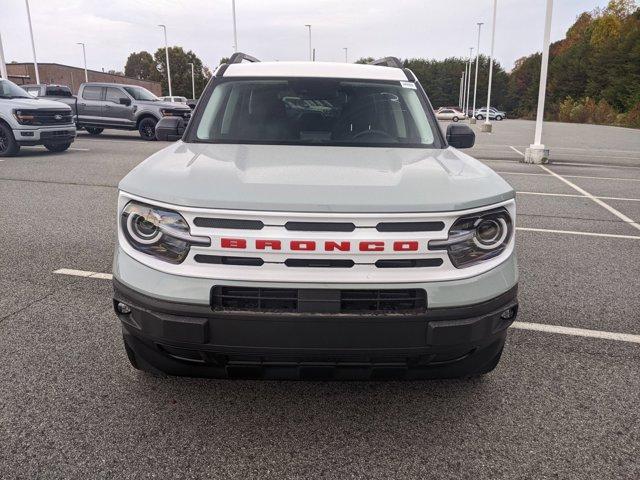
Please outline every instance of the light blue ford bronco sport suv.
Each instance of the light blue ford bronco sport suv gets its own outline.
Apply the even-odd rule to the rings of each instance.
[[[114,308],[122,324],[125,349],[133,367],[156,374],[215,377],[372,379],[465,377],[486,374],[499,363],[508,327],[516,318],[518,277],[514,247],[515,197],[513,189],[487,166],[458,150],[474,145],[475,135],[467,125],[451,124],[443,135],[426,94],[413,73],[392,56],[368,65],[309,62],[262,62],[239,52],[218,68],[203,94],[188,125],[180,117],[164,117],[156,127],[159,140],[177,140],[133,169],[119,184],[118,239],[113,268]]]

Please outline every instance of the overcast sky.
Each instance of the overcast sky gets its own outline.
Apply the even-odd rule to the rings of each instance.
[[[384,56],[442,58],[465,55],[477,41],[477,22],[483,22],[480,52],[487,53],[490,47],[491,0],[236,0],[239,49],[265,60],[305,60],[308,56],[308,39],[305,24],[312,24],[312,40],[319,61],[344,61],[343,47],[348,47],[349,60],[353,61],[363,56]],[[162,31],[156,24],[167,24],[169,44],[191,49],[209,66],[217,65],[220,58],[231,54],[233,42],[231,0],[30,0],[38,61],[82,66],[81,48],[75,42],[86,42],[88,68],[123,70],[128,53],[142,50],[153,51],[163,45]],[[516,59],[542,49],[545,0],[498,0],[495,56],[508,70]],[[7,61],[32,61],[25,4],[24,0],[0,0],[0,28]],[[606,4],[607,0],[556,0],[553,16],[552,40],[561,39],[578,14]]]

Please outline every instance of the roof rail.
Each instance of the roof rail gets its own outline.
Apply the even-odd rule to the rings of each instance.
[[[243,60],[254,63],[257,62],[261,62],[257,58],[241,52],[235,52],[229,59],[228,64],[235,64],[242,63]]]
[[[403,68],[404,66],[402,62],[396,57],[388,56],[390,57],[386,57],[372,61],[370,64],[371,65],[385,66],[395,68]]]

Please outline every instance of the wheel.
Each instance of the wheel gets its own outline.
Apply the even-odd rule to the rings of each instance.
[[[95,127],[86,127],[86,129],[87,133],[93,136],[95,136],[101,134],[104,130],[103,128]]]
[[[501,121],[503,119],[502,116],[498,115],[495,117],[496,122],[497,121]]]
[[[484,116],[483,118],[483,115],[480,114],[475,117],[479,120],[483,120]]]
[[[152,141],[156,140],[155,133],[155,127],[157,123],[156,118],[146,117],[141,120],[139,124],[138,128],[140,135],[143,139],[148,141]]]
[[[51,144],[49,143],[45,143],[44,145],[46,149],[52,152],[63,152],[67,150],[71,145],[70,141],[69,143],[55,143]]]
[[[0,123],[0,157],[6,157],[15,155],[19,152],[20,148],[15,139],[12,131],[9,127],[4,124]]]
[[[460,119],[456,116],[455,115],[452,119],[453,122],[458,122],[459,120]]]

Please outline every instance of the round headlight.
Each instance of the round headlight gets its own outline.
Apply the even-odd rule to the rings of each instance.
[[[475,227],[474,243],[480,248],[489,250],[500,246],[505,239],[508,232],[508,229],[505,220],[499,217],[497,218],[481,218],[477,220]]]
[[[159,227],[157,219],[147,216],[135,213],[128,216],[127,221],[127,230],[134,240],[145,245],[150,245],[158,241],[162,233]]]

